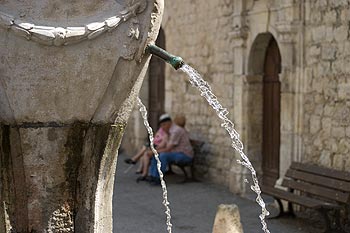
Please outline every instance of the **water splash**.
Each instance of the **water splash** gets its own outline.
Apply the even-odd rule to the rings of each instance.
[[[212,93],[210,85],[205,81],[203,79],[199,73],[189,65],[185,64],[179,69],[188,75],[190,83],[200,91],[201,95],[206,99],[209,104],[216,112],[218,116],[222,121],[221,127],[222,127],[227,131],[230,136],[232,142],[231,146],[241,155],[242,160],[238,160],[238,163],[244,166],[250,170],[253,182],[253,185],[251,185],[251,188],[257,195],[256,201],[260,206],[262,210],[259,216],[262,226],[262,230],[266,233],[270,233],[267,226],[265,219],[269,214],[269,213],[261,196],[261,191],[259,186],[257,177],[256,172],[248,158],[243,151],[243,144],[239,138],[238,132],[234,128],[234,123],[227,118],[228,110],[221,105],[218,100],[216,96]]]
[[[158,172],[160,176],[161,184],[163,195],[163,202],[162,202],[165,207],[166,211],[165,212],[167,218],[166,223],[167,227],[167,231],[170,233],[172,232],[171,216],[168,199],[167,190],[166,184],[164,180],[164,176],[161,170],[161,162],[159,159],[159,155],[155,148],[154,147],[153,140],[154,138],[152,129],[149,124],[147,114],[147,110],[143,103],[142,102],[138,96],[137,101],[137,103],[139,107],[139,110],[143,119],[144,124],[148,132],[150,144],[150,147],[154,155],[157,162],[157,166]]]

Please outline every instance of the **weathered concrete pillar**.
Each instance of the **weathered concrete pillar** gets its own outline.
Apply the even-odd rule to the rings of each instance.
[[[163,8],[163,0],[124,0],[90,1],[78,0],[70,2],[63,0],[0,1],[0,158],[1,166],[0,181],[0,232],[104,232],[112,232],[112,200],[114,177],[117,158],[117,152],[124,129],[147,68],[149,56],[144,54],[146,44],[154,41],[159,30]]]
[[[234,204],[228,205],[222,204],[218,206],[218,208],[215,219],[212,233],[243,233],[243,230],[242,225],[240,219],[240,215],[238,206]]]

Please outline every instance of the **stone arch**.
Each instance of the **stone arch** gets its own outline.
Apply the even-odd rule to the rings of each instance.
[[[257,171],[261,176],[264,171],[264,163],[266,166],[266,154],[264,158],[264,150],[266,152],[266,138],[272,138],[272,135],[266,136],[267,128],[266,129],[267,121],[267,113],[270,112],[268,105],[267,96],[264,102],[264,96],[269,95],[267,90],[266,79],[266,73],[269,72],[266,67],[268,50],[271,46],[272,41],[277,47],[277,55],[280,60],[281,56],[279,48],[276,38],[271,33],[267,32],[268,33],[261,33],[256,36],[253,42],[249,53],[246,80],[246,86],[245,97],[244,99],[246,108],[245,112],[246,126],[246,146],[247,152],[252,159]],[[278,111],[275,115],[278,119],[278,126],[274,126],[278,128],[278,139],[274,145],[274,149],[275,153],[278,158],[275,164],[276,171],[275,172],[276,180],[279,175],[280,125],[279,126],[280,112],[280,103],[281,99],[280,90],[275,93],[278,103]],[[281,62],[277,67],[277,73],[281,73]]]
[[[262,75],[264,71],[264,67],[266,51],[269,43],[272,38],[274,38],[272,34],[268,32],[266,33],[261,33],[257,35],[252,44],[249,55],[248,64],[248,75]]]

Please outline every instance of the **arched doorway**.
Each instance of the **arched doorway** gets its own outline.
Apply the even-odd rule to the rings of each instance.
[[[280,175],[280,147],[281,129],[280,125],[281,111],[281,87],[279,79],[279,75],[281,71],[281,56],[277,42],[271,33],[259,33],[256,37],[251,46],[248,63],[248,73],[246,77],[247,85],[244,93],[246,106],[244,121],[243,123],[246,125],[246,150],[257,170],[259,176],[263,184],[273,186]]]
[[[264,64],[263,85],[263,127],[262,150],[262,162],[263,180],[263,184],[269,186],[274,186],[276,181],[279,177],[280,149],[280,137],[281,95],[281,84],[279,78],[279,74],[281,71],[281,55],[276,40],[272,37],[267,47]]]
[[[159,116],[164,113],[165,103],[165,65],[164,61],[155,56],[152,56],[149,67],[149,104],[148,108],[149,114],[149,122],[151,127],[155,130],[157,129]],[[161,27],[156,41],[156,45],[160,47],[165,49],[165,36],[164,31]]]

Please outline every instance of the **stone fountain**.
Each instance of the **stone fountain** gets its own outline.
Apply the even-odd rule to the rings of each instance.
[[[100,1],[30,0],[28,1],[0,1],[0,156],[1,160],[0,232],[101,232],[105,233],[112,232],[112,198],[117,152],[126,123],[143,80],[150,56],[145,54],[146,45],[154,42],[159,30],[163,8],[163,0],[112,0]]]

